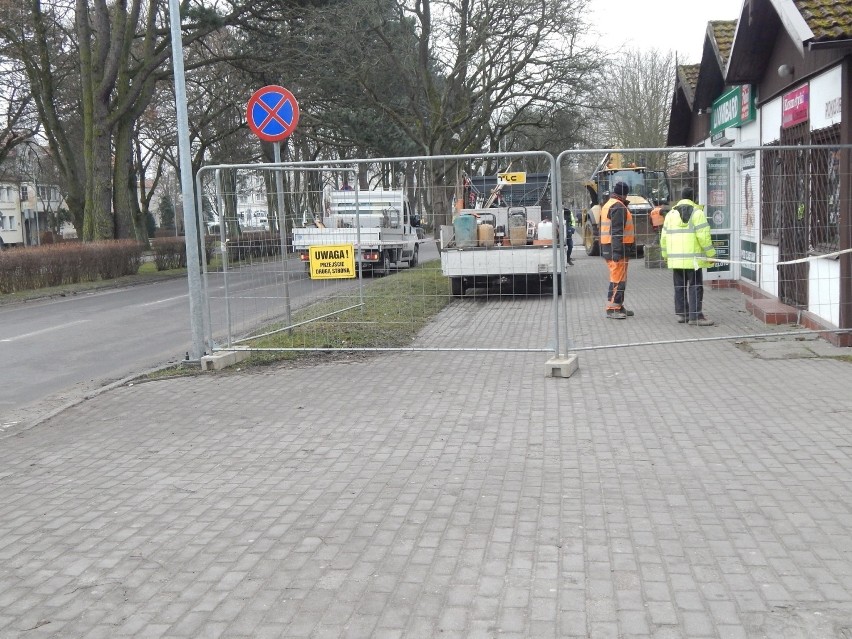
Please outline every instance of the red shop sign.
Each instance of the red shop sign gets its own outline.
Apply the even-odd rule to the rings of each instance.
[[[809,116],[809,85],[805,85],[782,96],[782,128],[788,128],[808,120]]]

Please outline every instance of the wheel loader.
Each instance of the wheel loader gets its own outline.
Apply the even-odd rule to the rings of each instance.
[[[628,207],[632,214],[636,238],[637,256],[642,256],[645,246],[652,246],[658,243],[660,229],[672,198],[670,183],[666,172],[662,170],[654,170],[623,161],[623,156],[619,153],[607,153],[585,185],[590,199],[590,207],[583,213],[581,224],[583,243],[587,254],[595,256],[600,254],[600,239],[599,224],[602,205],[606,202],[614,185],[618,182],[624,182],[631,187],[627,197]]]

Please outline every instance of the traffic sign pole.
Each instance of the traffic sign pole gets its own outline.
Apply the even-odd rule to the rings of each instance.
[[[288,249],[286,221],[286,217],[284,214],[284,201],[283,170],[280,166],[275,172],[276,186],[277,191],[278,225],[280,237],[280,243],[284,268],[285,317],[285,322],[287,326],[291,326],[291,305],[289,287],[289,275],[287,267],[288,257]],[[274,162],[279,165],[281,164],[281,142],[273,142],[273,152]],[[291,328],[288,332],[292,332]]]
[[[249,100],[247,107],[247,121],[250,129],[262,140],[273,144],[274,163],[278,165],[275,170],[278,212],[277,216],[281,250],[284,267],[285,313],[285,321],[288,327],[291,323],[291,307],[287,266],[288,256],[287,230],[284,203],[283,169],[281,165],[281,155],[280,142],[292,134],[298,122],[299,116],[299,107],[294,95],[283,86],[269,85],[256,91]]]

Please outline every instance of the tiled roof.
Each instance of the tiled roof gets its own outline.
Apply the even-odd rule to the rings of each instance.
[[[733,43],[734,35],[736,31],[737,20],[728,20],[726,21],[710,21],[710,25],[721,59],[721,64],[723,68],[727,65]]]
[[[813,33],[815,41],[843,39],[852,37],[852,3],[847,1],[829,0],[792,0]]]
[[[694,95],[698,80],[700,67],[700,64],[695,64],[691,65],[678,65],[678,75],[680,76],[681,82],[685,84],[689,87],[691,95]]]

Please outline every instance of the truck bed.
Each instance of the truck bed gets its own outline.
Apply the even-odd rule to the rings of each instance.
[[[449,248],[441,251],[441,260],[442,274],[449,277],[538,275],[552,273],[554,269],[554,246],[536,245],[525,245],[523,246],[500,246],[463,248]],[[561,273],[561,260],[558,260],[559,270]]]
[[[306,228],[296,228],[293,232],[293,249],[298,250],[307,250],[310,246],[327,245],[352,244],[357,250],[359,239],[361,247],[377,248],[401,246],[404,240],[402,231],[394,229],[362,228],[359,235],[358,230],[353,228],[321,228],[310,227]]]

